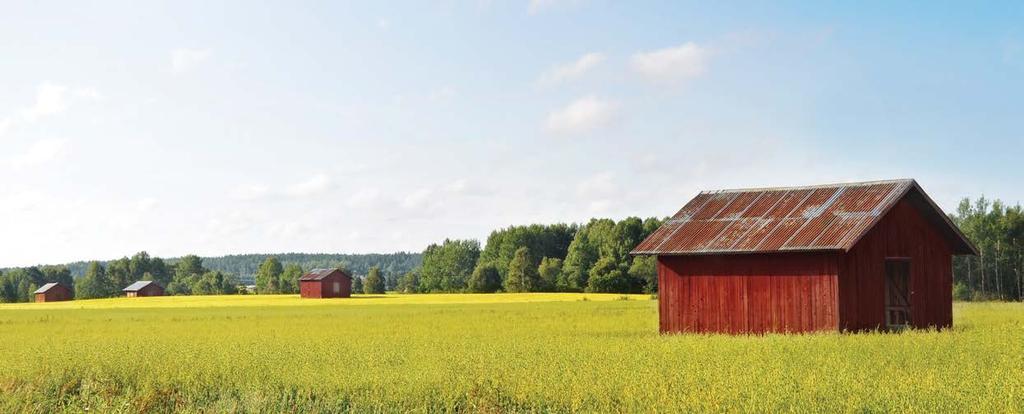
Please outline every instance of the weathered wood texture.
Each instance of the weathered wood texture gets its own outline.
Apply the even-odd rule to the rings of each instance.
[[[707,256],[658,256],[660,328],[661,332],[712,332],[735,333],[798,332],[838,329],[837,291],[838,254],[787,253],[781,254],[721,255]]]
[[[73,293],[71,289],[62,284],[58,284],[45,292],[35,294],[35,302],[45,302],[68,301],[73,300]]]
[[[351,278],[339,271],[333,272],[321,279],[317,280],[300,280],[300,296],[304,298],[335,298],[350,297],[352,282]]]
[[[840,328],[846,330],[861,330],[885,328],[885,263],[887,258],[909,258],[911,319],[910,326],[918,328],[935,327],[949,327],[952,323],[952,251],[947,240],[920,212],[914,203],[921,201],[908,197],[900,201],[841,259],[839,269],[839,302]]]

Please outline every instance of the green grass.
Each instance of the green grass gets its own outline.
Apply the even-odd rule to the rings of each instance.
[[[742,336],[657,334],[657,303],[645,296],[574,294],[508,294],[504,295],[393,295],[345,300],[301,300],[293,296],[191,297],[100,300],[50,304],[0,305],[0,412],[125,412],[178,410],[200,412],[419,411],[550,411],[883,412],[1024,412],[1024,304],[956,304],[954,329],[940,332]]]

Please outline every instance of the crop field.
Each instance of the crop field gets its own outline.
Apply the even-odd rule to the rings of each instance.
[[[452,411],[475,412],[670,412],[693,411],[734,412],[1024,412],[1024,304],[962,303],[955,305],[955,326],[952,330],[884,333],[744,336],[657,334],[657,302],[646,296],[579,294],[388,295],[331,300],[302,300],[294,296],[226,296],[111,299],[57,303],[0,305],[0,412],[162,412],[173,410],[192,412],[335,412]]]

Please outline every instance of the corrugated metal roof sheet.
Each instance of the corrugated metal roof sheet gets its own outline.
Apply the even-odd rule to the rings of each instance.
[[[312,269],[301,277],[299,281],[312,281],[321,280],[325,278],[333,272],[338,271],[343,275],[347,277],[352,278],[346,273],[338,269]]]
[[[138,281],[133,283],[127,287],[122,290],[125,292],[136,292],[142,289],[151,284],[156,283],[153,281]]]
[[[46,283],[33,292],[34,294],[43,293],[47,292],[50,289],[58,285],[58,283]]]
[[[849,250],[893,206],[912,190],[920,194],[930,219],[944,227],[944,233],[951,238],[956,253],[971,254],[977,251],[957,228],[912,179],[895,180],[797,187],[706,191],[700,193],[664,224],[633,250],[632,254],[704,254]]]

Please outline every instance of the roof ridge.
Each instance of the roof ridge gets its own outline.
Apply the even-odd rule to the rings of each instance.
[[[831,188],[852,187],[867,186],[883,184],[893,184],[897,183],[904,184],[916,183],[916,180],[911,178],[900,178],[900,179],[848,182],[824,184],[801,186],[752,187],[748,188],[723,189],[713,190],[701,190],[699,194],[723,194],[743,192],[783,191],[801,190]]]

